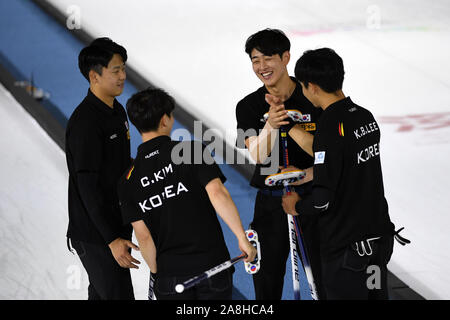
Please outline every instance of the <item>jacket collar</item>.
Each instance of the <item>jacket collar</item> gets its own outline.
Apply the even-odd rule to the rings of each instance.
[[[89,89],[87,95],[85,99],[90,105],[92,105],[98,110],[109,115],[112,115],[116,113],[117,108],[121,106],[121,105],[115,98],[113,104],[113,108],[110,107],[101,100]]]
[[[153,150],[159,146],[163,144],[165,144],[171,141],[170,137],[165,135],[161,135],[143,143],[138,147],[138,154],[143,153],[149,152],[149,151]]]

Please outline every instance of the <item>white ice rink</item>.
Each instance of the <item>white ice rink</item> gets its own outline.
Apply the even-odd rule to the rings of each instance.
[[[238,101],[261,85],[252,70],[248,56],[244,53],[244,43],[249,35],[268,26],[285,30],[292,43],[290,70],[292,75],[295,62],[304,50],[326,46],[335,49],[344,59],[346,74],[343,91],[352,97],[353,101],[371,110],[379,122],[382,130],[382,160],[386,193],[392,219],[397,227],[406,226],[403,235],[413,242],[406,247],[396,246],[389,268],[394,274],[427,299],[450,299],[450,255],[449,251],[450,165],[450,61],[450,2],[445,0],[429,1],[341,1],[259,0],[195,1],[171,0],[167,1],[51,0],[52,5],[71,15],[75,4],[79,10],[82,28],[94,36],[108,36],[128,48],[129,64],[153,83],[165,89],[209,127],[218,129],[228,136],[232,145],[236,125],[234,109]],[[66,214],[67,173],[63,154],[3,88],[0,95],[1,150],[12,150],[2,157],[0,191],[0,231],[2,242],[0,249],[0,298],[41,298],[45,291],[45,298],[84,298],[85,293],[67,288],[69,266],[78,264],[78,259],[64,253]],[[145,280],[135,285],[145,299]],[[15,135],[7,135],[12,129]]]

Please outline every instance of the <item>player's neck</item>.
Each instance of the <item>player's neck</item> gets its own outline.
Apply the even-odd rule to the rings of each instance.
[[[94,85],[91,85],[90,88],[91,92],[100,100],[111,108],[113,108],[114,102],[115,97],[112,97],[104,93]]]
[[[294,91],[296,87],[296,83],[291,79],[287,73],[273,86],[266,86],[267,91],[272,95],[273,95],[279,98],[283,101],[284,101],[288,100]]]
[[[327,109],[329,106],[338,101],[345,99],[346,97],[342,90],[340,90],[333,93],[328,93],[324,94],[321,98],[320,105],[323,110]]]
[[[141,133],[141,137],[143,142],[144,143],[151,140],[156,138],[160,136],[169,136],[171,135],[166,132],[158,130],[159,131],[153,131]]]

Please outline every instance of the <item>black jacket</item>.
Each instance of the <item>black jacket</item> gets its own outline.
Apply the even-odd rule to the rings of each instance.
[[[313,187],[312,194],[305,197],[296,205],[296,211],[300,214],[319,213],[319,225],[322,249],[332,250],[344,247],[354,242],[373,237],[393,235],[394,227],[390,219],[388,211],[388,204],[385,198],[380,156],[380,132],[379,127],[371,112],[355,104],[348,97],[330,105],[323,113],[319,122],[313,145],[313,150],[315,154]]]
[[[117,193],[117,181],[131,163],[129,127],[125,110],[116,99],[112,109],[99,99],[89,90],[87,96],[75,110],[69,120],[66,129],[66,157],[69,174],[69,192],[68,196],[69,222],[67,237],[74,239],[91,243],[108,244],[119,237],[131,239],[131,226],[124,227],[122,222]]]

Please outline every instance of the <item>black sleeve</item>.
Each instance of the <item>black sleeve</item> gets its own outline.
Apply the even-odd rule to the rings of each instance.
[[[98,129],[93,123],[85,122],[81,122],[72,128],[67,138],[72,154],[77,186],[83,203],[89,216],[107,244],[108,244],[120,236],[120,228],[113,223],[111,219],[107,217],[111,215],[111,205],[105,203],[104,197],[101,191],[99,174],[102,163],[102,155],[103,149],[102,142],[102,138]]]
[[[216,178],[220,178],[223,184],[226,180],[226,178],[223,174],[221,170],[214,160],[210,150],[204,145],[201,142],[195,141],[192,143],[195,145],[192,150],[202,150],[201,163],[197,163],[193,162],[194,164],[194,170],[195,178],[199,181],[201,185],[205,187],[210,181]]]
[[[296,212],[299,214],[305,214],[307,215],[320,213],[326,211],[329,207],[333,201],[333,193],[328,189],[324,187],[318,186],[313,186],[312,192],[300,200],[296,205]]]
[[[313,182],[313,186],[320,186],[328,189],[331,193],[335,193],[343,169],[344,141],[344,137],[340,136],[339,131],[339,122],[334,120],[323,122],[315,135],[313,144],[314,158],[314,164],[313,171],[314,177]]]
[[[243,100],[237,104],[236,109],[237,132],[236,147],[242,149],[246,149],[245,142],[246,139],[252,136],[259,136],[258,128],[262,125],[259,123],[260,119],[256,119],[257,117],[250,108],[251,106]]]
[[[304,198],[296,204],[296,211],[300,214],[313,214],[322,212],[327,210],[334,200],[336,190],[343,167],[344,138],[339,133],[339,121],[328,121],[321,123],[320,129],[316,133],[313,144],[314,158],[314,165],[313,169],[314,175],[312,193]]]
[[[119,203],[120,207],[123,224],[126,225],[130,224],[133,222],[138,221],[143,219],[143,215],[138,206],[136,200],[135,202],[132,193],[133,188],[132,186],[133,182],[127,180],[123,176],[119,181],[117,190],[118,190]],[[128,173],[135,167],[132,167],[126,172]]]

